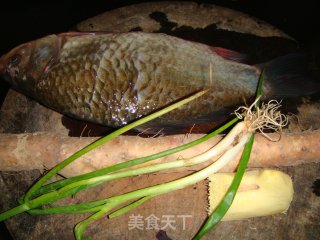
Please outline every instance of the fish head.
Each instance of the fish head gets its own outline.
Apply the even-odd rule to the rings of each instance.
[[[25,93],[30,93],[34,92],[36,85],[41,81],[48,71],[50,67],[55,61],[59,52],[61,44],[61,40],[55,35],[50,35],[39,39],[28,42],[16,47],[0,58],[0,75],[15,88]]]

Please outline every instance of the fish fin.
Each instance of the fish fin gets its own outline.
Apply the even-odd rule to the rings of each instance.
[[[244,54],[231,50],[219,47],[211,47],[212,52],[213,52],[218,55],[228,60],[229,60],[242,63],[246,62],[248,60],[248,56]]]
[[[229,118],[233,116],[231,114],[234,109],[226,109],[212,113],[207,115],[196,117],[192,117],[181,120],[177,120],[163,119],[160,117],[144,124],[133,129],[140,134],[138,135],[147,136],[155,136],[177,134],[186,134],[191,132],[194,133],[205,133],[209,132],[217,126],[224,122]]]
[[[143,124],[139,126],[134,129],[135,131],[139,132],[139,135],[148,136],[156,136],[172,134],[176,134],[181,133],[184,129],[188,127],[188,123],[181,121],[175,121],[167,119],[168,120],[164,120],[160,117],[158,118],[153,120],[149,122]]]
[[[305,54],[301,53],[294,53],[277,58],[269,62],[263,64],[257,65],[262,69],[264,69],[265,79],[264,85],[267,90],[268,98],[287,98],[307,96],[311,95],[320,91],[320,79],[311,76],[308,72],[308,64],[307,59]]]

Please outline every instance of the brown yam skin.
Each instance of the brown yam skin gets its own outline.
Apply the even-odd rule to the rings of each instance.
[[[98,138],[77,138],[69,137],[54,133],[36,133],[34,134],[0,134],[0,171],[18,171],[36,169],[50,169],[76,151]],[[61,173],[67,177],[91,171],[139,157],[162,151],[196,139],[203,135],[191,134],[189,135],[179,135],[154,138],[143,138],[136,136],[121,136],[107,143],[77,160],[69,166],[64,169]],[[279,141],[275,142],[271,142],[260,134],[256,134],[255,140],[249,163],[249,167],[254,168],[259,168],[289,166],[313,162],[319,162],[320,157],[320,130],[315,131],[308,131],[300,133],[284,133]],[[170,156],[147,163],[144,165],[175,160],[179,158],[187,158],[198,154],[204,152],[220,140],[222,136],[218,136],[206,142],[187,150],[174,154]],[[220,171],[230,172],[234,171],[238,163],[238,159],[235,159]],[[208,163],[187,168],[190,170],[197,170],[203,167]]]

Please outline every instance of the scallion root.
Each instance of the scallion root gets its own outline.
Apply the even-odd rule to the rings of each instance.
[[[255,111],[251,110],[255,107],[257,101],[259,101],[258,97],[253,104],[248,107],[240,106],[234,113],[239,119],[243,119],[247,126],[249,132],[254,132],[257,130],[265,137],[272,141],[278,141],[281,136],[282,128],[288,124],[288,117],[284,114],[283,114],[278,110],[281,106],[281,103],[276,100],[271,100],[266,104],[262,102],[261,108],[256,108]],[[268,136],[265,132],[267,130],[272,130],[279,134],[279,139],[273,139]]]

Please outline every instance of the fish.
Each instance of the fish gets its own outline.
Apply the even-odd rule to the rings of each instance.
[[[159,118],[157,124],[172,125],[207,120],[215,116],[224,116],[231,113],[231,109],[242,104],[244,100],[254,97],[259,77],[263,68],[265,76],[263,84],[263,95],[271,97],[291,97],[299,95],[307,95],[319,90],[318,83],[313,80],[302,79],[298,70],[301,65],[301,57],[296,54],[280,57],[266,63],[254,65],[246,64],[246,55],[231,50],[190,41],[160,33],[131,32],[127,33],[81,32],[70,32],[50,35],[28,42],[16,47],[0,58],[0,74],[12,87],[42,104],[52,109],[70,117],[115,128],[120,127],[158,110],[179,100],[204,89],[208,90],[206,94],[199,98]]]

